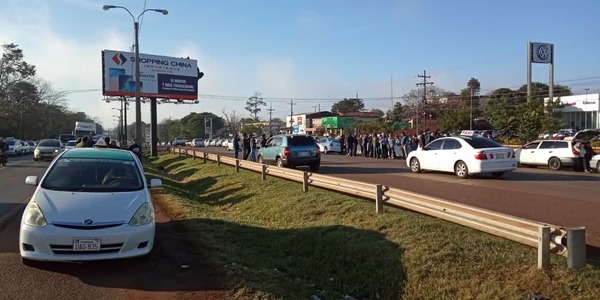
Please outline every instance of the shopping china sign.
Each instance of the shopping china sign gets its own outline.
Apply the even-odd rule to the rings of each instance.
[[[142,97],[148,97],[189,100],[196,100],[198,97],[198,74],[197,61],[192,59],[180,58],[143,54],[139,53],[139,58],[141,93]],[[103,96],[126,96],[131,97],[135,96],[135,58],[134,53],[121,51],[105,50],[102,53],[103,87]]]

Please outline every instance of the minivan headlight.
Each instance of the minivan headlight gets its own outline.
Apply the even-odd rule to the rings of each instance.
[[[129,222],[129,225],[134,226],[140,226],[148,224],[154,221],[154,211],[152,207],[151,207],[149,203],[143,203],[138,209]]]
[[[24,222],[27,225],[37,227],[44,227],[48,224],[47,223],[43,214],[37,203],[33,202],[31,202],[28,206],[25,211],[25,215]]]

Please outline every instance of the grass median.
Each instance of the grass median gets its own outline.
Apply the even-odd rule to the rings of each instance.
[[[536,249],[413,212],[385,207],[385,214],[375,215],[374,203],[314,187],[303,193],[301,184],[271,177],[262,182],[259,173],[243,170],[236,174],[234,167],[171,155],[165,155],[145,164],[147,177],[163,179],[163,189],[155,192],[153,198],[171,213],[179,230],[186,232],[190,243],[207,254],[208,260],[222,276],[223,283],[237,298],[274,299],[306,299],[316,296],[323,299],[457,299],[525,299],[535,293],[554,299],[598,299],[600,292],[600,269],[592,266],[576,271],[566,269],[566,259],[552,255],[551,270],[537,270]]]

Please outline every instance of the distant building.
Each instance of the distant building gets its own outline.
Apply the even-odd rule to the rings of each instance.
[[[321,119],[325,117],[336,116],[336,114],[328,111],[320,111],[322,112],[306,113],[301,113],[286,117],[286,128],[284,128],[285,133],[302,134],[314,134],[316,130],[321,127]]]
[[[373,112],[364,112],[358,111],[360,112],[341,112],[337,115],[344,117],[353,117],[357,118],[357,121],[361,122],[371,122],[376,121],[382,118],[382,117]]]
[[[600,110],[600,94],[589,94],[566,96],[558,97],[554,97],[554,101],[560,100],[559,110],[562,118],[568,128],[583,130],[581,129],[596,129],[600,128],[600,120],[599,116]],[[547,103],[549,98],[544,98],[544,102]]]

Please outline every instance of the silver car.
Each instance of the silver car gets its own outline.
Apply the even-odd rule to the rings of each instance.
[[[596,173],[600,173],[600,154],[598,154],[593,156],[590,162],[590,166],[591,168],[596,170]]]
[[[54,159],[59,153],[63,151],[63,146],[59,139],[44,139],[39,142],[34,151],[34,161],[49,159],[50,160]]]

